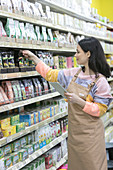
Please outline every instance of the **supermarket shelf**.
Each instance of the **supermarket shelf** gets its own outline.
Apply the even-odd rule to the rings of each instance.
[[[68,160],[68,154],[66,154],[55,166],[48,169],[49,170],[56,170],[57,169],[62,165]]]
[[[45,125],[58,119],[68,115],[68,113],[66,112],[61,112],[63,113],[59,113],[52,117],[38,123],[26,128],[25,130],[21,131],[20,132],[8,137],[3,137],[5,138],[0,139],[0,147],[1,147],[15,140],[16,139],[17,139],[23,136],[27,135],[27,134],[32,132]]]
[[[62,30],[60,31],[70,32],[74,34],[77,34],[87,36],[93,36],[98,39],[110,42],[113,42],[113,39],[112,39],[105,37],[98,36],[86,33],[82,31],[74,29],[74,28],[64,26],[52,24],[51,22],[42,20],[41,17],[39,20],[37,17],[37,19],[32,16],[30,17],[14,13],[10,13],[6,11],[0,11],[0,16],[3,17],[12,18],[17,20],[31,23],[36,25],[36,24],[41,26],[45,26],[56,30]]]
[[[104,123],[104,127],[106,128],[112,121],[113,123],[113,118],[110,119]]]
[[[68,137],[68,132],[63,133],[65,134],[61,134],[63,135],[59,137],[54,140],[49,144],[48,145],[43,147],[43,148],[38,150],[29,156],[30,157],[25,160],[26,161],[20,162],[9,168],[7,169],[10,170],[15,170],[13,169],[18,170],[22,168],[37,158],[46,152],[50,149],[52,148],[62,141]]]
[[[107,110],[108,111],[113,108],[113,104],[110,104],[110,105]]]
[[[30,71],[28,72],[22,72],[12,73],[0,74],[0,80],[4,80],[8,79],[19,78],[28,77],[41,75],[36,71]]]
[[[111,29],[113,29],[113,27],[110,25],[95,19],[91,17],[87,17],[84,15],[76,13],[75,10],[71,9],[72,8],[68,8],[61,6],[61,5],[54,2],[52,2],[49,0],[38,0],[38,3],[39,2],[42,4],[50,6],[50,8],[54,11],[61,12],[59,13],[64,13],[77,18],[82,20],[91,22],[96,23],[98,23],[107,27]],[[34,0],[36,1],[37,1],[37,0]]]
[[[40,45],[36,44],[38,45],[29,44],[31,43],[27,44],[25,44],[14,42],[6,42],[0,41],[0,47],[10,48],[29,49],[44,50],[52,51],[61,52],[72,52],[72,53],[76,52],[76,47],[71,48],[65,47],[59,47],[52,46],[42,45],[44,44]]]
[[[31,104],[36,102],[41,101],[52,98],[53,97],[59,96],[61,94],[57,92],[52,92],[54,93],[49,93],[44,95],[35,97],[30,99],[25,100],[13,103],[1,106],[0,107],[0,113],[6,111],[17,108],[23,106]]]

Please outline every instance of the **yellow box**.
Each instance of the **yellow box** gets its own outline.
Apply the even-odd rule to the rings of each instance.
[[[0,121],[1,129],[4,129],[10,126],[10,116],[9,118],[1,119]]]
[[[16,133],[16,126],[9,126],[3,129],[2,130],[3,136],[6,137],[10,136]]]

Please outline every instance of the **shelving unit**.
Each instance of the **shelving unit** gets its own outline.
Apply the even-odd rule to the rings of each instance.
[[[99,23],[102,25],[106,26],[111,29],[113,29],[113,27],[110,25],[95,19],[94,18],[85,16],[81,14],[76,13],[75,10],[74,10],[70,8],[66,8],[62,6],[61,5],[54,2],[52,2],[49,0],[38,0],[38,2],[40,2],[42,4],[50,6],[52,10],[58,12],[67,14],[74,17],[88,22]]]
[[[7,169],[10,170],[14,170],[14,169],[18,170],[22,168],[26,165],[30,163],[30,162],[34,160],[43,154],[47,151],[55,146],[62,141],[68,137],[68,133],[66,132],[63,134],[61,134],[63,135],[55,139],[49,144],[38,150],[34,152],[34,153],[29,156],[30,157],[25,160],[25,161],[17,163],[17,164]]]
[[[52,98],[53,97],[55,97],[61,95],[57,92],[53,92],[55,93],[51,93],[44,95],[29,99],[17,102],[5,105],[1,106],[0,107],[0,113],[3,112],[13,109],[23,106],[27,105],[40,101]]]
[[[41,19],[37,18],[37,19],[32,16],[26,16],[14,13],[10,13],[6,11],[2,11],[4,10],[0,11],[0,17],[3,18],[11,18],[21,21],[31,23],[36,25],[49,27],[49,28],[62,31],[69,32],[70,32],[77,35],[81,35],[88,36],[88,37],[93,35],[96,38],[100,40],[111,42],[113,42],[113,39],[101,36],[98,36],[91,34],[86,33],[80,30],[77,30],[73,28],[59,25],[55,25],[50,22],[45,20],[45,21],[40,18]],[[28,48],[28,49],[32,47],[27,44],[27,47],[26,44],[20,44],[16,43],[16,44],[11,42],[11,43],[6,42],[2,43],[4,42],[0,43],[0,46],[3,47],[3,46],[10,47],[19,48],[23,47],[24,48]],[[89,17],[84,17],[87,19],[85,20],[84,18],[81,14],[79,18],[79,14],[77,18],[80,19],[82,18],[85,22],[86,20],[87,22]],[[95,23],[101,23],[103,26],[104,24],[105,23],[99,22],[100,21],[94,19],[94,22],[92,17],[92,21]],[[113,30],[113,27],[111,27],[107,24],[104,25],[107,26],[108,28],[112,28]],[[37,46],[33,45],[33,49],[37,48],[35,47]],[[42,49],[46,48],[48,48],[43,46]],[[76,16],[70,15],[74,17]],[[54,6],[56,7],[55,3]],[[61,7],[60,5],[58,8]],[[43,3],[43,1],[40,2]],[[40,48],[40,47],[41,46],[37,47]],[[90,20],[89,22],[91,22]]]
[[[16,20],[31,23],[35,25],[44,26],[50,28],[54,30],[57,30],[65,32],[69,32],[75,35],[83,35],[87,37],[89,37],[93,35],[91,34],[86,33],[83,31],[74,29],[74,28],[59,25],[55,25],[50,22],[50,21],[40,18],[29,15],[24,15],[20,13],[19,14],[15,13],[10,13],[6,11],[0,10],[0,17],[5,19],[8,18],[12,18]],[[15,39],[6,40],[6,38],[1,38],[0,36],[0,48],[6,48],[23,49],[42,50],[54,52],[73,53],[73,55],[76,51],[76,46],[64,47],[56,47],[55,44],[50,43],[34,42],[28,42],[27,44],[16,42]],[[58,114],[39,123],[33,125],[20,132],[6,138],[6,137],[0,139],[0,147],[4,146],[5,145],[30,133],[45,125],[68,115],[66,112],[64,112]],[[98,23],[110,29],[113,29],[113,27],[108,24],[106,24],[102,22],[91,17],[87,17],[81,14],[77,14],[73,9],[63,7],[60,5],[56,3],[54,3],[48,0],[41,0],[37,2],[39,2],[44,5],[46,5],[50,6],[51,10],[70,15],[70,16],[89,22],[94,23]],[[29,156],[29,158],[22,162],[20,162],[10,168],[7,169],[10,170],[18,170],[22,168],[55,146],[69,136],[67,132],[61,136],[57,138],[49,144],[33,153],[33,154]],[[41,101],[55,97],[61,95],[57,92],[52,92],[54,93],[50,93],[40,96],[26,100],[21,101],[6,105],[0,106],[0,113],[19,107],[28,105],[36,102]],[[22,72],[14,73],[0,74],[0,80],[16,79],[20,78],[36,76],[40,76],[38,75],[40,74],[35,71],[30,71],[32,72]],[[65,163],[68,158],[67,154],[65,157],[61,159],[61,161],[57,163],[55,167],[50,168],[49,170],[55,170]],[[102,41],[113,43],[113,39],[105,37],[94,35],[92,36]],[[105,127],[111,122],[113,122],[113,118],[112,118],[105,123]],[[113,54],[113,52],[111,52],[105,51],[105,54],[109,54],[109,53]],[[109,81],[107,82],[113,81],[113,80],[112,76],[111,78],[107,79]],[[112,105],[109,107],[109,111],[113,107]],[[112,65],[111,68],[113,67]]]
[[[58,118],[62,118],[68,115],[67,112],[63,112],[56,114],[56,115],[45,120],[33,125],[29,127],[25,128],[26,129],[20,132],[15,134],[8,137],[3,137],[5,138],[0,139],[0,147],[1,147],[15,140],[16,139],[17,139],[30,133],[45,125],[50,123],[54,121],[60,119]]]

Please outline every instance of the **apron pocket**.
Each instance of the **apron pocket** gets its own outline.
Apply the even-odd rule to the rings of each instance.
[[[95,127],[93,127],[89,125],[80,125],[76,126],[72,125],[74,126],[71,125],[70,129],[69,127],[69,134],[68,132],[69,136],[68,139],[71,144],[76,146],[79,147],[83,147],[81,148],[86,147],[92,146],[90,145],[93,144],[94,140],[94,135],[95,137],[94,131],[95,133]]]

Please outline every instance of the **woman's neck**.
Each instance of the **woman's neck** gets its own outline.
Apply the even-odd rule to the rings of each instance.
[[[90,69],[88,68],[90,67],[85,67],[85,70],[84,75],[94,75],[95,73]]]

